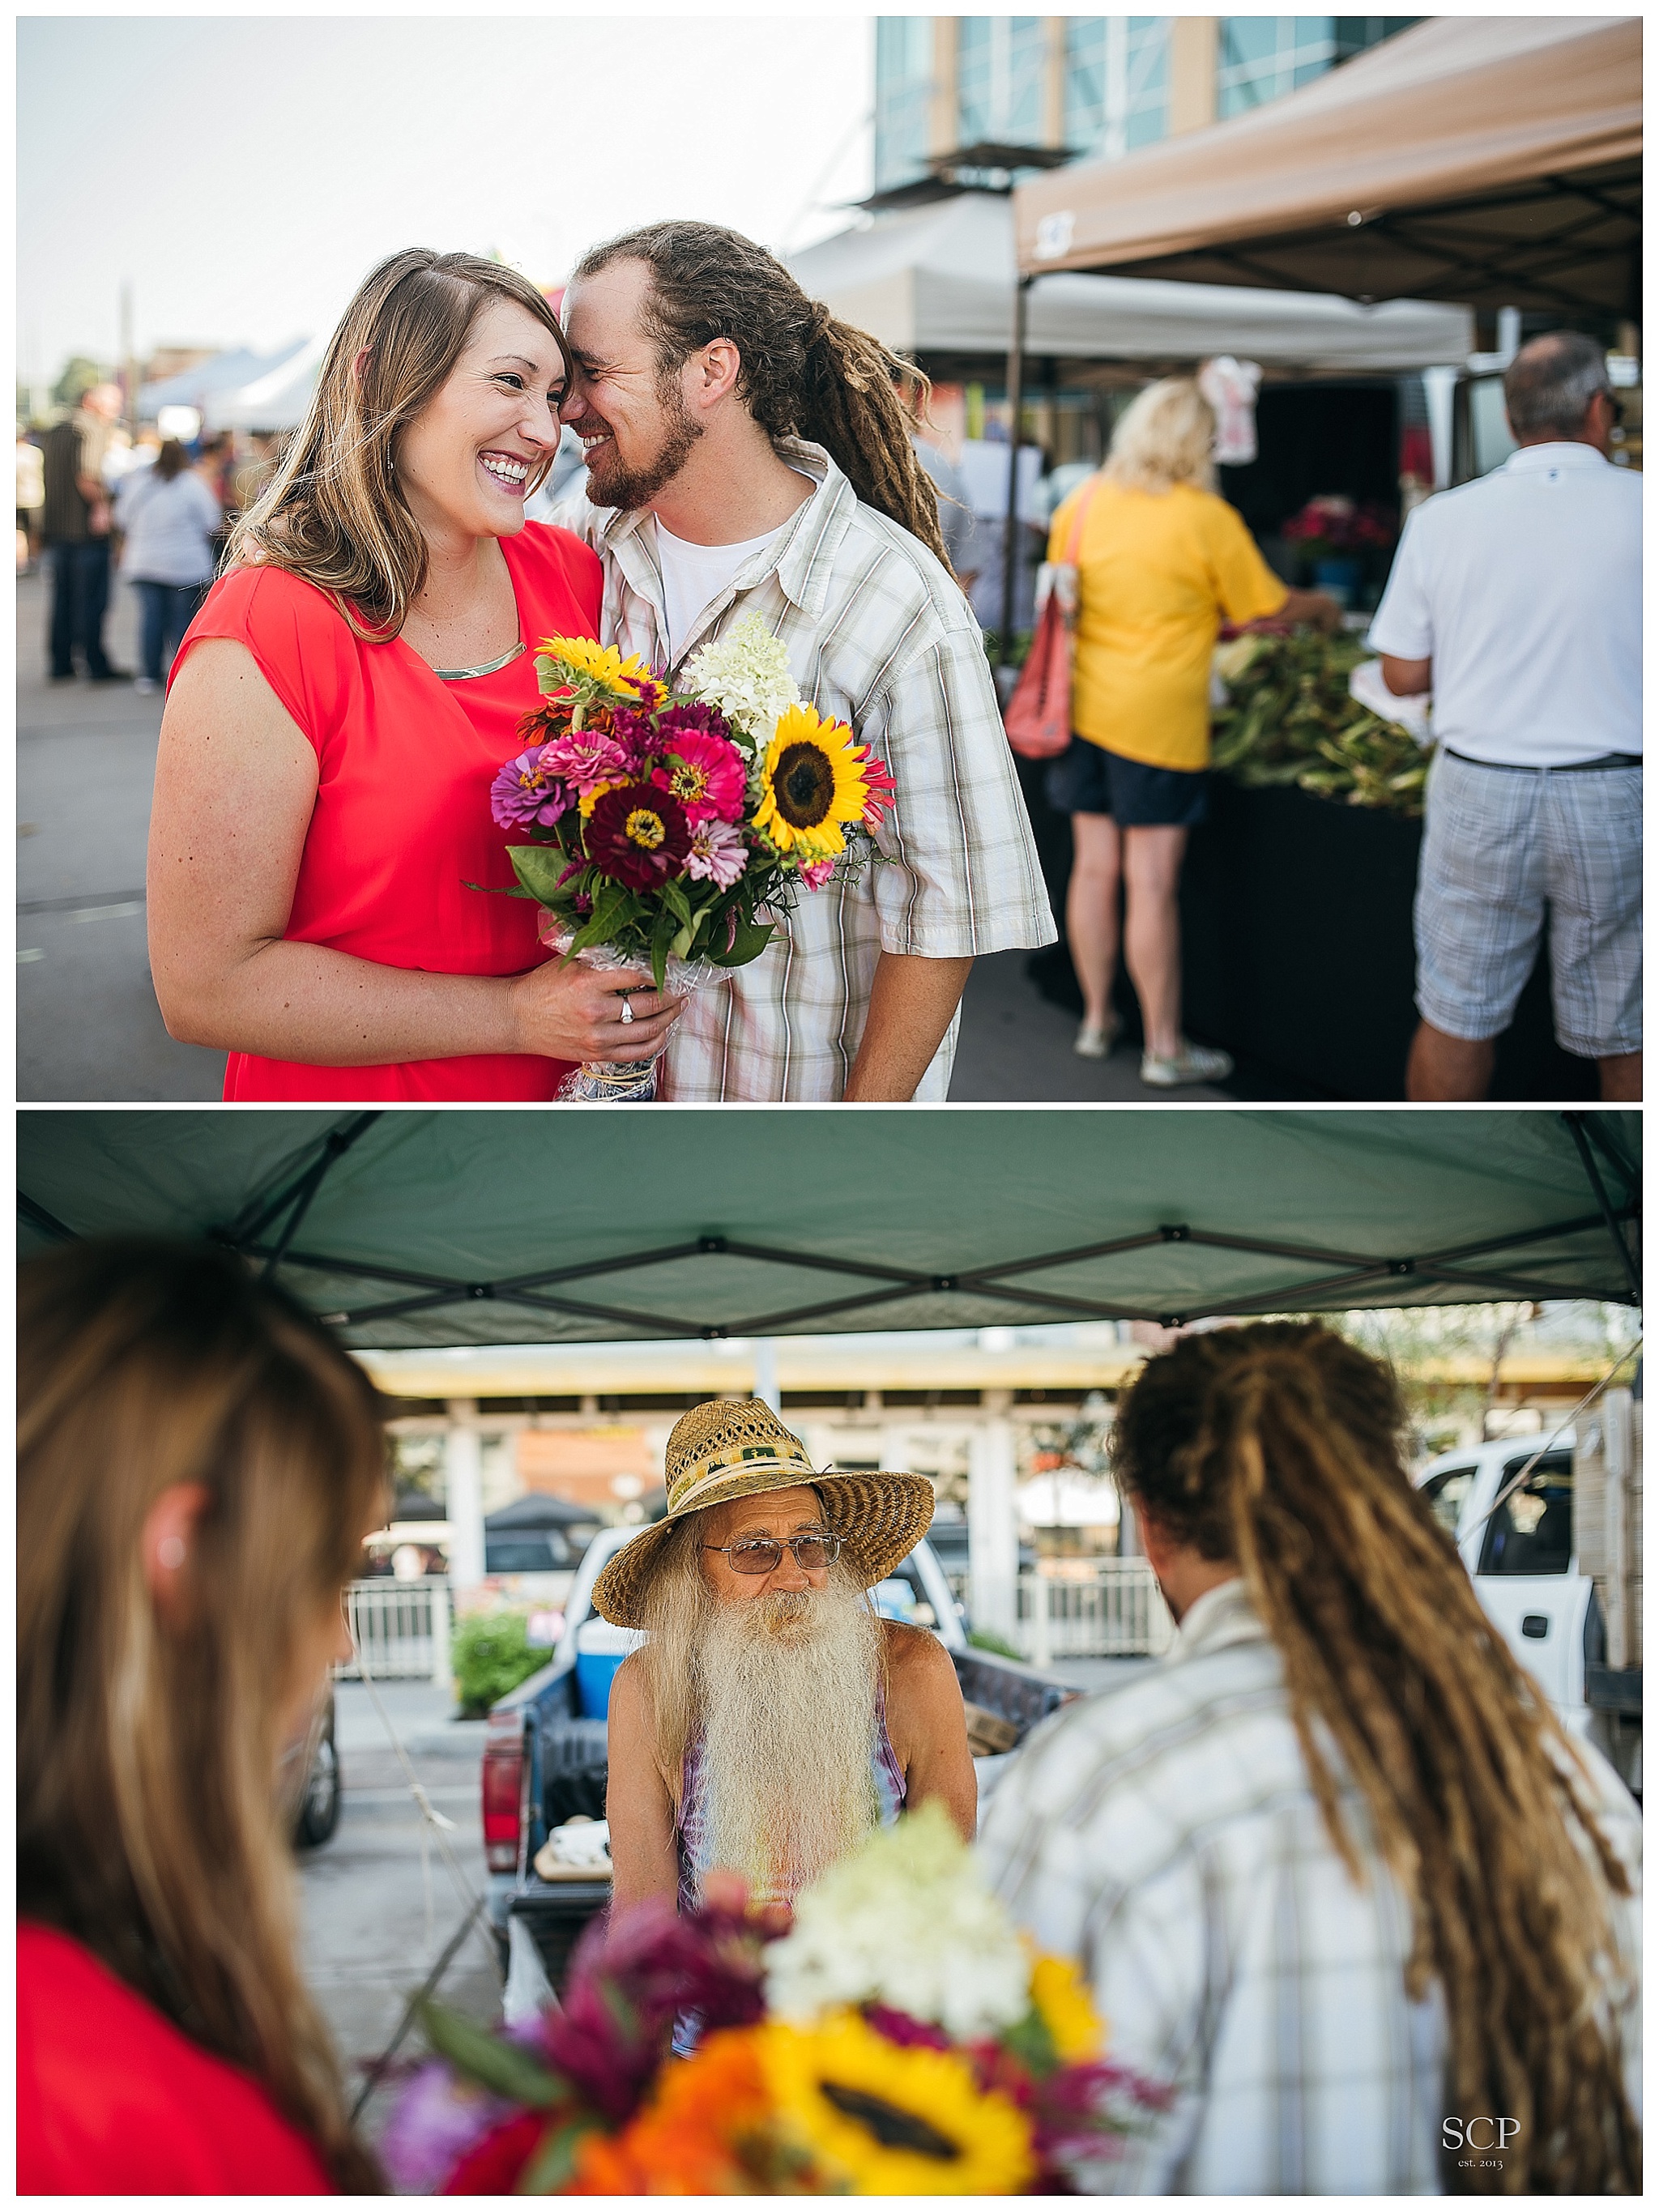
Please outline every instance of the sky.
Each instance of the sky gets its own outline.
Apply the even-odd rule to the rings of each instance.
[[[132,285],[137,354],[173,343],[276,345],[332,327],[362,276],[386,253],[410,245],[501,254],[540,283],[557,282],[587,243],[670,215],[726,223],[778,249],[799,248],[844,226],[836,206],[870,190],[874,24],[868,16],[628,16],[609,11],[568,16],[24,16],[18,21],[18,341],[21,376],[48,382],[71,353],[114,357],[121,285]]]

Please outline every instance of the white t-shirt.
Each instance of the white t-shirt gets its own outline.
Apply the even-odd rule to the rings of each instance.
[[[1405,659],[1432,659],[1433,729],[1442,744],[1477,761],[1528,767],[1571,766],[1612,753],[1641,753],[1641,477],[1612,465],[1589,445],[1554,441],[1519,449],[1492,475],[1431,498],[1410,516],[1368,641],[1373,650]]]
[[[688,641],[698,632],[703,613],[724,594],[743,567],[781,538],[788,523],[758,538],[733,544],[703,545],[680,540],[667,530],[658,517],[654,517],[659,564],[663,579],[670,663],[677,664]]]

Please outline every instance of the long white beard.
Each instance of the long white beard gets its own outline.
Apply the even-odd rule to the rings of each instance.
[[[833,1583],[825,1590],[778,1594],[710,1607],[696,1644],[695,1663],[702,1725],[702,1770],[706,1790],[708,1863],[747,1875],[757,1898],[787,1900],[869,1834],[878,1822],[874,1777],[875,1699],[879,1660],[880,1625],[863,1591]]]

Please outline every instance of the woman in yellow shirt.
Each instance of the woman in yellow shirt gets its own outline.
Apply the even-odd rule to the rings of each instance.
[[[1191,1044],[1181,1033],[1178,882],[1188,830],[1205,817],[1211,658],[1222,618],[1241,626],[1273,617],[1335,626],[1340,610],[1324,594],[1288,590],[1267,568],[1241,516],[1213,491],[1214,413],[1193,378],[1157,381],[1139,395],[1118,422],[1108,462],[1055,513],[1048,561],[1063,563],[1079,502],[1086,501],[1078,554],[1071,747],[1048,775],[1049,803],[1073,817],[1074,854],[1066,909],[1067,939],[1086,1007],[1075,1048],[1085,1058],[1104,1058],[1112,1047],[1110,992],[1117,959],[1119,885],[1124,890],[1123,955],[1139,1000],[1145,1032],[1142,1081],[1163,1088],[1224,1079],[1233,1066],[1227,1054]]]

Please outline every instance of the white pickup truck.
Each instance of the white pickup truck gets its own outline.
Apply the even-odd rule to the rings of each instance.
[[[1520,1662],[1537,1681],[1567,1730],[1594,1741],[1638,1797],[1641,1795],[1641,1672],[1625,1652],[1609,1654],[1603,1561],[1583,1511],[1583,1455],[1602,1446],[1602,1425],[1594,1414],[1580,1428],[1552,1439],[1522,1486],[1500,1505],[1497,1500],[1540,1449],[1543,1438],[1509,1437],[1440,1455],[1418,1475],[1417,1486],[1455,1539],[1481,1606]]]

